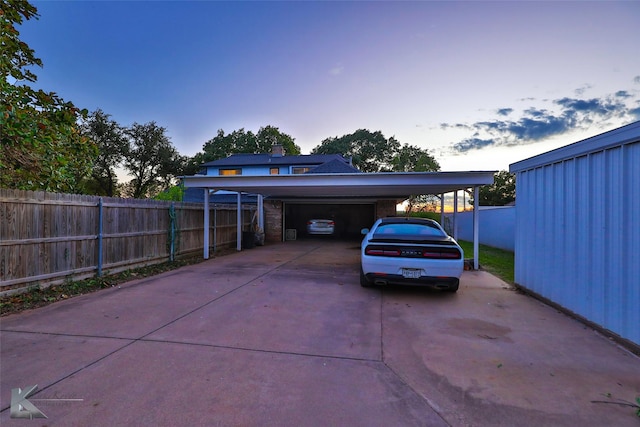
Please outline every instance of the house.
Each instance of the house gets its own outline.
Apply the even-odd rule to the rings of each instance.
[[[494,171],[440,172],[394,172],[364,173],[353,167],[351,160],[338,154],[324,155],[285,155],[281,146],[275,145],[270,154],[239,154],[204,164],[199,174],[182,177],[185,189],[194,189],[208,195],[221,190],[238,194],[257,194],[258,228],[265,230],[265,242],[279,242],[305,236],[307,220],[331,218],[336,222],[336,233],[339,237],[360,236],[360,230],[371,226],[377,218],[395,215],[397,204],[415,194],[441,194],[472,188],[476,197],[479,186],[493,183]],[[205,224],[203,255],[205,259],[209,257],[209,210],[211,199],[203,197]],[[477,269],[477,238],[474,238],[474,264]],[[474,236],[477,237],[477,221],[474,220]],[[238,242],[243,231],[238,227]]]
[[[221,176],[236,175],[279,175],[313,173],[360,173],[360,171],[352,166],[351,161],[338,154],[285,155],[282,145],[275,144],[272,148],[272,152],[264,154],[234,154],[228,157],[203,164],[201,172],[204,175],[217,175]]]
[[[286,155],[282,145],[274,144],[271,153],[255,154],[234,154],[228,157],[205,163],[201,167],[201,174],[207,176],[252,176],[318,174],[361,174],[359,170],[352,165],[351,159],[337,154]],[[289,236],[305,236],[307,221],[314,218],[330,218],[336,220],[336,232],[339,236],[358,235],[361,228],[370,226],[374,218],[374,211],[372,203],[345,203],[341,200],[328,201],[327,199],[317,200],[298,198],[294,200],[280,200],[277,209],[268,209],[273,203],[266,205],[265,214],[271,217],[271,222],[280,223],[285,222],[284,228],[289,231]],[[210,202],[215,203],[233,203],[233,194],[223,190],[211,195]],[[256,203],[255,196],[243,195],[243,203]],[[198,197],[202,200],[202,193],[194,189],[187,189],[192,197]],[[395,214],[395,200],[392,209],[386,214]]]
[[[200,174],[212,176],[236,176],[241,175],[248,176],[316,173],[361,173],[352,164],[351,159],[347,159],[338,154],[318,155],[290,155],[286,156],[282,145],[276,144],[272,146],[272,152],[267,154],[234,154],[226,158],[216,160],[202,164]],[[221,190],[210,194],[209,203],[224,204],[236,204],[236,193]],[[188,202],[203,202],[204,197],[203,192],[195,188],[186,188],[183,201]],[[256,204],[256,196],[251,194],[243,194],[241,204]]]

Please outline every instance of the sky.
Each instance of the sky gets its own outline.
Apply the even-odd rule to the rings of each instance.
[[[226,134],[242,128],[255,132],[269,124],[292,136],[305,155],[324,140],[366,129],[430,151],[445,171],[508,169],[509,164],[604,132],[640,119],[640,1],[547,2],[361,1],[220,2],[211,1],[32,1],[41,17],[19,26],[20,36],[43,61],[35,87],[51,91],[89,111],[102,110],[123,126],[154,121],[163,128],[180,154],[193,157],[221,128]]]

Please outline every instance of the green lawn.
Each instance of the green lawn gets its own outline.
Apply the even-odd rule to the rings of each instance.
[[[512,252],[492,247],[480,244],[479,247],[479,263],[482,268],[497,276],[506,282],[513,284],[514,282],[514,253]],[[465,258],[468,259],[473,258],[473,246],[472,242],[462,241],[458,242],[465,252]]]
[[[500,249],[484,245],[479,245],[479,263],[482,268],[490,272],[510,284],[514,284],[514,253],[510,251]],[[465,259],[473,259],[473,246],[472,242],[462,241],[458,241],[465,253]],[[411,216],[429,218],[434,220],[440,223],[440,213],[428,212],[411,213]]]

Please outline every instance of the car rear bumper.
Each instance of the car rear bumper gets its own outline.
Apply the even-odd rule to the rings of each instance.
[[[442,289],[448,289],[457,288],[459,285],[459,278],[453,277],[441,277],[423,276],[417,279],[408,279],[400,275],[376,273],[369,273],[364,275],[370,283],[376,285],[398,285],[421,286]]]
[[[334,233],[334,229],[320,229],[315,228],[311,229],[308,229],[308,234],[321,235],[331,235]]]
[[[420,280],[435,277],[441,277],[460,278],[464,269],[464,260],[427,260],[416,258],[390,258],[361,254],[361,261],[362,270],[366,275],[371,274],[386,275],[392,277],[399,277],[403,279],[402,272],[403,268],[414,269],[418,269],[422,272],[420,278],[411,280]]]

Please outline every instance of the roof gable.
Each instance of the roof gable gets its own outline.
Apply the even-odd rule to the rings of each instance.
[[[362,173],[362,172],[349,164],[344,162],[343,160],[333,159],[318,166],[305,173],[311,173],[315,174],[322,173]]]

